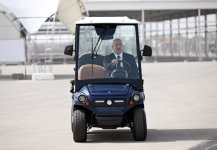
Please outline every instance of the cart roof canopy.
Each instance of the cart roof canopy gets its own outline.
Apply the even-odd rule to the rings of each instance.
[[[130,19],[127,17],[85,17],[84,19],[76,22],[76,24],[114,24],[112,23],[117,24],[139,24],[140,22],[134,19]]]

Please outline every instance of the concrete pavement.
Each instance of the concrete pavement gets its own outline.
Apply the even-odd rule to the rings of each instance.
[[[93,128],[88,135],[88,139],[86,143],[74,143],[70,125],[70,115],[71,103],[69,89],[70,91],[70,79],[60,79],[49,81],[11,80],[0,80],[0,150],[51,150],[67,149],[82,150],[86,149],[91,150],[103,149],[106,150],[116,149],[137,150],[145,149],[152,150],[169,150],[204,149],[204,147],[211,149],[216,149],[217,141],[217,62],[187,62],[185,63],[149,63],[143,64],[144,87],[146,94],[146,100],[145,104],[146,110],[148,130],[148,136],[146,141],[142,142],[134,142],[130,130],[126,128],[117,130],[104,130]],[[71,75],[72,69],[72,65],[60,65],[53,68],[55,73]],[[5,67],[3,67],[3,73],[10,73],[14,69]],[[19,66],[15,69],[20,70]]]

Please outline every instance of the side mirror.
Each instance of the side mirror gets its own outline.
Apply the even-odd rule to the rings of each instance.
[[[72,56],[73,52],[73,45],[69,45],[65,47],[64,54],[67,55]]]
[[[147,56],[151,57],[152,55],[152,48],[150,46],[146,45],[145,45],[142,51],[143,51],[142,54],[143,56]]]

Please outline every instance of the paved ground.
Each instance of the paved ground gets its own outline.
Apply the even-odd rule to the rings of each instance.
[[[148,134],[147,141],[141,142],[134,142],[130,130],[126,128],[118,130],[105,130],[93,129],[88,135],[88,141],[85,143],[74,143],[70,127],[70,109],[71,105],[69,89],[70,90],[69,79],[61,79],[49,81],[13,80],[5,79],[0,81],[0,150],[70,150],[85,150],[99,149],[108,150],[114,149],[137,150],[145,149],[150,150],[181,150],[192,149],[196,150],[203,149],[212,150],[217,149],[217,62],[188,62],[184,63],[151,63],[143,64],[143,68],[144,86],[146,94],[146,108],[148,128]],[[59,65],[54,67],[54,72],[56,73],[69,75],[72,70],[72,66],[68,65]],[[9,74],[12,72],[22,70],[21,66],[4,66],[2,70],[2,74]],[[30,65],[27,69],[28,73],[32,73],[32,68]]]

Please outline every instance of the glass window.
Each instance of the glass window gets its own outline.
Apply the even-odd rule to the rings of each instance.
[[[80,26],[79,39],[79,53],[78,58],[79,56],[78,63],[78,79],[83,80],[87,79],[108,78],[138,78],[138,59],[137,54],[136,29],[136,25],[112,25],[114,24],[103,25],[97,24],[99,25],[88,25]],[[121,58],[118,58],[117,54],[121,54]],[[82,70],[87,71],[84,74]]]

